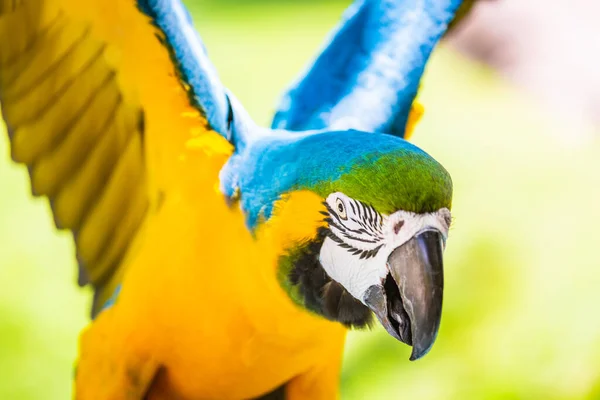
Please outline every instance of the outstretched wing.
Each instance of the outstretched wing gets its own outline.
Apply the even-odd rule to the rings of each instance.
[[[411,110],[426,63],[432,50],[444,33],[458,8],[462,0],[425,0],[410,2],[399,0],[356,0],[345,13],[340,24],[336,27],[320,53],[305,73],[287,92],[273,120],[273,127],[294,130],[317,129],[356,129],[367,131],[388,133],[404,137],[407,124],[411,126],[410,114],[414,119],[421,111],[417,108]]]
[[[175,0],[0,0],[0,101],[10,140],[13,160],[28,166],[33,194],[49,198],[57,227],[71,230],[75,241],[80,271],[80,284],[92,283],[96,290],[94,310],[98,310],[115,289],[121,276],[125,259],[143,230],[144,222],[153,206],[160,199],[161,165],[175,159],[193,131],[213,129],[230,139],[231,110],[226,94],[206,56],[202,45],[182,4]]]

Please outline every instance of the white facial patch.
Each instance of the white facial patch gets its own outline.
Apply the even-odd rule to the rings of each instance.
[[[320,262],[329,276],[343,286],[355,298],[362,301],[365,292],[371,285],[380,285],[388,273],[387,260],[392,251],[406,242],[420,232],[429,229],[438,230],[446,240],[450,222],[450,212],[446,207],[432,213],[419,214],[403,211],[398,211],[389,215],[380,214],[372,207],[351,198],[340,192],[329,194],[326,200],[329,216],[329,234],[325,239],[320,252]]]

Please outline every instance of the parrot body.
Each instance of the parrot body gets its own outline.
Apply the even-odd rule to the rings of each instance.
[[[133,393],[144,393],[160,366],[164,368],[155,380],[153,395],[148,398],[189,399],[234,399],[253,398],[273,389],[274,383],[293,382],[287,389],[289,398],[335,398],[344,339],[346,329],[302,310],[290,301],[276,279],[277,256],[282,253],[285,243],[278,249],[277,242],[311,235],[316,226],[296,227],[296,233],[288,233],[288,224],[297,217],[291,214],[318,200],[314,195],[299,193],[287,202],[286,210],[269,229],[257,234],[262,240],[255,240],[245,230],[241,213],[231,211],[213,189],[216,182],[188,176],[191,167],[213,167],[225,158],[220,154],[208,157],[203,149],[189,151],[180,171],[183,182],[196,182],[198,186],[173,184],[172,199],[166,197],[153,225],[145,234],[146,239],[129,266],[118,302],[100,314],[82,338],[78,390],[82,398],[93,398],[103,389],[101,398],[115,398],[133,383],[119,380],[133,374],[148,374],[132,380],[141,386]],[[231,230],[220,232],[205,227],[215,220],[230,225]],[[232,233],[245,252],[233,252],[228,249]],[[197,268],[164,268],[168,265],[193,265]],[[224,262],[241,268],[221,268]],[[108,363],[112,368],[101,368]]]
[[[372,310],[391,335],[413,346],[413,360],[427,353],[436,336],[441,308],[441,253],[448,232],[452,187],[449,175],[431,156],[400,138],[411,131],[421,111],[413,102],[425,62],[461,1],[428,2],[359,1],[352,5],[321,55],[285,98],[270,129],[256,127],[232,94],[222,87],[182,4],[175,0],[119,1],[21,0],[0,2],[0,33],[15,40],[4,40],[0,46],[0,98],[14,160],[28,165],[34,194],[49,197],[57,227],[73,231],[80,271],[80,283],[94,285],[93,323],[82,333],[76,376],[76,399],[256,399],[268,393],[288,400],[336,398],[346,328],[370,325]],[[413,275],[427,286],[412,288]],[[324,60],[347,60],[323,67]],[[356,50],[354,40],[361,40],[365,47]],[[429,256],[418,255],[417,243]],[[405,271],[401,265],[421,267]]]

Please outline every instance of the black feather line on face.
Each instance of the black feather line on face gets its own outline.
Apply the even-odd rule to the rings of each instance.
[[[327,207],[328,212],[327,216],[330,217],[325,219],[326,222],[340,230],[343,230],[359,234],[361,233],[361,231],[352,229],[346,226],[344,222],[339,216],[330,206],[326,204],[326,209]],[[333,222],[332,216],[336,221],[338,222]]]
[[[338,223],[342,224],[343,223],[342,221],[336,212],[326,203],[325,204],[325,205],[330,216],[334,218],[338,221]]]
[[[297,287],[304,300],[304,304],[308,309],[321,315],[330,320],[339,322],[348,327],[363,328],[371,325],[373,318],[372,314],[366,306],[347,292],[343,286],[331,279],[325,271],[319,261],[319,254],[325,238],[329,237],[336,243],[350,247],[337,237],[327,228],[320,228],[316,238],[301,248],[289,275],[290,282]],[[359,249],[350,249],[354,251]]]
[[[345,249],[352,254],[356,255],[361,254],[360,259],[367,259],[376,256],[379,250],[383,245],[381,244],[375,248],[371,250],[365,250],[359,249],[347,243],[341,238],[339,237],[329,229],[324,228],[322,229],[326,229],[326,236],[335,242],[340,247]],[[357,238],[352,237],[346,234],[342,231],[345,237],[356,240],[368,243],[378,243],[379,240],[368,241]],[[331,224],[329,218],[327,218],[323,221],[330,223],[330,226],[334,226],[338,229],[341,229],[334,224]],[[382,239],[377,237],[376,239]]]
[[[376,226],[377,217],[379,216],[382,219],[381,215],[373,208],[363,203],[354,200],[358,207],[359,213],[359,219],[351,218],[350,220],[360,225],[362,228],[358,230],[349,228],[333,209],[325,202],[323,203],[327,209],[327,213],[323,211],[319,212],[327,217],[325,221],[330,225],[341,231],[351,232],[355,234],[373,234],[381,233],[380,229]],[[349,239],[360,240],[349,236],[347,236]],[[360,213],[361,208],[363,209],[363,214]],[[335,217],[336,222],[332,221]],[[352,206],[352,201],[350,203]]]
[[[352,221],[358,224],[364,229],[361,230],[367,232],[368,227],[364,224],[364,222],[359,219],[351,218],[351,222]]]
[[[342,230],[342,235],[348,239],[357,241],[365,243],[372,243],[370,244],[378,243],[378,241],[376,238],[372,239],[365,239],[357,237],[354,236],[346,233]]]
[[[369,223],[370,226],[373,226],[373,215],[372,208],[370,207],[365,207],[367,215],[367,219]]]
[[[381,233],[381,228],[383,224],[383,216],[371,206],[367,205],[363,203],[359,203],[364,207],[366,217],[362,219],[366,223],[368,223],[371,232],[377,233]]]

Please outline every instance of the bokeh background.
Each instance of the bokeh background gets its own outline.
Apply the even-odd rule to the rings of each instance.
[[[600,132],[593,123],[585,124],[561,111],[560,103],[549,109],[530,91],[522,90],[503,78],[508,75],[473,60],[478,48],[469,47],[468,33],[438,47],[424,79],[421,99],[427,110],[413,141],[437,158],[451,173],[455,182],[454,223],[446,254],[444,314],[438,340],[428,357],[413,363],[408,361],[410,349],[376,328],[371,332],[352,332],[349,337],[341,383],[342,399],[600,399],[600,234]],[[69,399],[79,331],[88,323],[90,291],[76,287],[74,249],[68,234],[54,231],[47,202],[31,198],[26,170],[11,163],[6,135],[0,135],[0,399]],[[279,95],[313,55],[349,1],[230,1],[190,0],[186,1],[223,81],[239,97],[256,120],[267,124]],[[576,64],[594,63],[583,49]],[[555,76],[576,75],[566,68]],[[456,47],[472,57],[461,56]],[[554,84],[546,73],[547,85]]]

